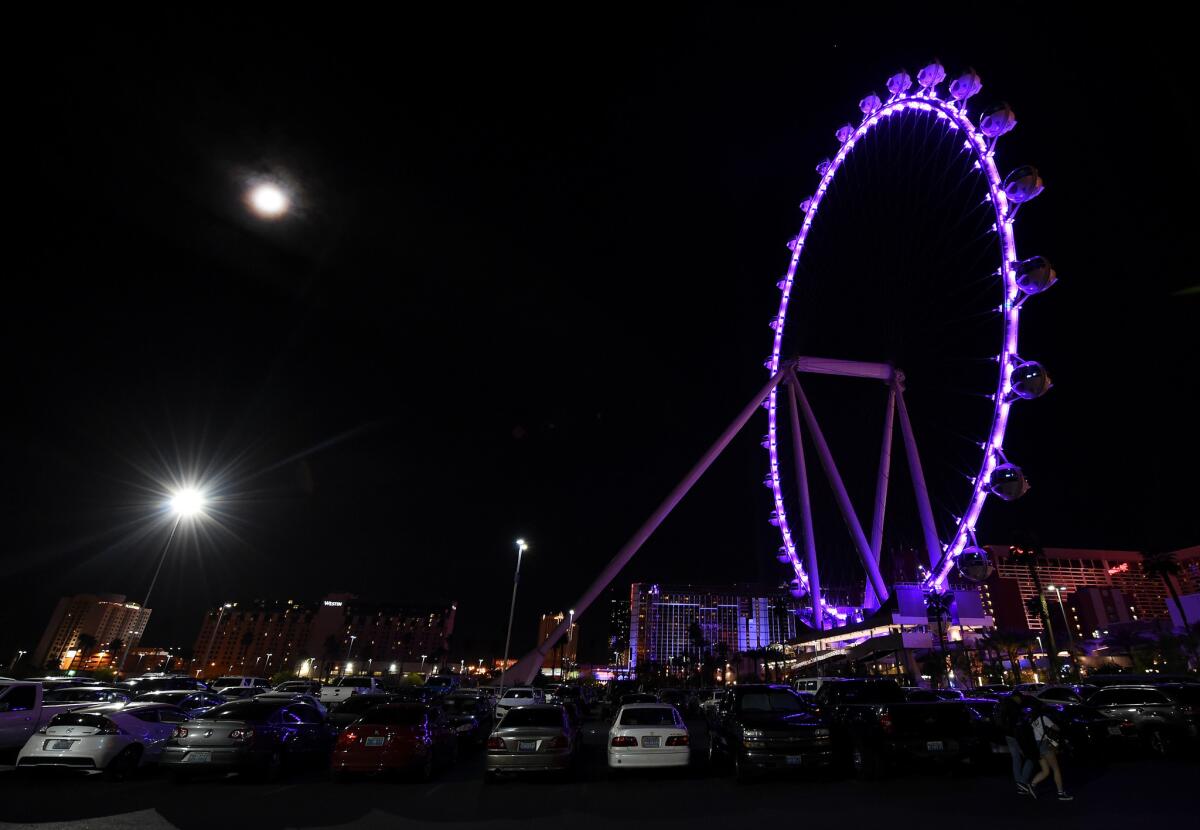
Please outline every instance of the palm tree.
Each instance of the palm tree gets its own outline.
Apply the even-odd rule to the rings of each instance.
[[[1189,635],[1191,627],[1184,608],[1176,589],[1174,578],[1179,574],[1181,569],[1173,554],[1165,552],[1144,555],[1143,569],[1146,575],[1159,578],[1165,585],[1180,616],[1184,633],[1182,641],[1189,649],[1195,662],[1200,665],[1200,658],[1197,654],[1192,639]]]
[[[97,640],[95,636],[88,633],[80,633],[76,639],[76,645],[77,651],[76,658],[79,662],[80,667],[84,666],[88,658],[95,649],[97,644]]]
[[[936,621],[938,634],[938,647],[942,669],[936,673],[930,672],[933,685],[936,689],[940,684],[940,679],[946,675],[947,649],[944,625],[950,614],[951,606],[954,601],[953,593],[948,592],[941,594],[930,592],[927,605],[928,610],[934,617]]]
[[[1142,632],[1128,627],[1114,629],[1103,637],[1103,644],[1114,653],[1129,657],[1135,669],[1143,659],[1145,650],[1149,643]]]

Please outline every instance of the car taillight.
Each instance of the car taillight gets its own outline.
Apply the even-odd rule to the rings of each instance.
[[[891,734],[894,732],[894,723],[889,713],[885,712],[879,716],[879,723],[884,733]]]
[[[669,736],[666,742],[666,746],[688,746],[690,742],[688,735],[683,735],[681,736]]]
[[[560,735],[548,742],[545,746],[549,749],[565,749],[569,747],[569,740],[564,736]]]
[[[254,735],[254,729],[238,729],[231,732],[229,737],[233,740],[243,741],[247,741],[252,739]]]
[[[354,730],[347,730],[340,735],[339,742],[344,743],[353,743],[357,741],[359,736]]]
[[[184,738],[188,736],[188,729],[185,727],[176,727],[172,734],[172,738]]]
[[[505,748],[505,744],[502,738],[496,737],[492,737],[487,740],[487,749],[504,750]]]
[[[611,741],[611,746],[616,747],[628,747],[637,746],[638,744],[637,738],[632,736],[614,736]]]

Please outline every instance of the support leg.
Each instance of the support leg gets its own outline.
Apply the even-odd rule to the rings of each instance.
[[[791,425],[794,457],[797,473],[799,498],[801,509],[805,551],[805,565],[809,581],[809,589],[813,610],[813,619],[815,628],[821,631],[824,627],[822,598],[818,568],[808,480],[802,436],[799,420],[799,409],[793,385],[788,384],[790,403],[789,411]]]
[[[856,515],[831,453],[807,399],[794,374],[789,381],[794,387],[796,395],[823,468],[832,488],[840,510],[867,576],[867,585],[881,602],[887,599],[888,591],[881,577],[878,566],[861,525]]]
[[[881,449],[873,518],[871,529],[870,545],[876,561],[880,562],[882,540],[889,481],[895,406],[895,386],[889,386]],[[878,599],[871,590],[866,595],[864,605],[870,609],[878,607]]]
[[[935,525],[932,510],[914,435],[902,391],[896,381],[893,385],[896,395],[896,403],[916,500],[926,546],[930,569],[935,568],[940,560],[942,552]]]

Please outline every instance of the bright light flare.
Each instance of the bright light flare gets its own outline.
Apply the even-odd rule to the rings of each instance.
[[[248,195],[248,202],[251,208],[258,216],[268,219],[276,219],[284,215],[290,207],[290,200],[287,194],[277,185],[270,183],[261,183],[252,188]]]
[[[169,500],[169,506],[172,512],[183,518],[193,517],[203,512],[206,503],[206,499],[203,493],[195,488],[184,488],[174,493]]]

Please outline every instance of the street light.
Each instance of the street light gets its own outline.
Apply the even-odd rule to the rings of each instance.
[[[1047,590],[1052,590],[1056,593],[1067,632],[1071,659],[1075,668],[1075,672],[1077,679],[1079,676],[1079,665],[1076,659],[1076,654],[1073,634],[1062,597],[1061,587],[1053,585],[1047,585]]]
[[[203,491],[193,486],[187,486],[170,493],[167,505],[171,513],[175,514],[175,520],[161,553],[144,601],[140,611],[145,611],[163,564],[180,525],[183,520],[196,518],[203,514],[207,499]],[[118,671],[123,672],[130,647],[132,638],[128,638],[124,646]]]
[[[247,195],[247,202],[255,214],[264,219],[276,219],[282,217],[288,210],[290,206],[290,199],[285,191],[276,184],[269,182],[262,182],[253,187]]]
[[[509,651],[511,640],[511,634],[521,563],[523,552],[529,548],[524,539],[517,539],[516,543],[518,554],[515,572],[506,639],[506,642],[499,687],[498,699],[503,697],[505,677],[509,656]]]
[[[354,643],[358,635],[349,635],[350,643],[344,663],[348,663],[350,659]],[[343,667],[343,676],[345,676],[347,671]]]
[[[225,611],[233,607],[232,603],[224,603],[221,607],[209,642],[201,666],[208,664],[215,639]]]
[[[424,670],[424,666],[428,655],[422,653],[421,658],[421,665],[420,670],[423,675]]]

